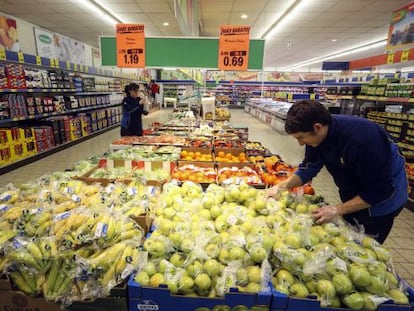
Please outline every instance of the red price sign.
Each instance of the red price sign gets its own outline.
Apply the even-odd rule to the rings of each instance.
[[[145,45],[144,24],[117,24],[116,27],[117,58],[117,66],[120,67],[141,68],[145,68]]]
[[[223,70],[229,70],[234,71],[238,70],[245,71],[248,69],[248,64],[250,32],[250,26],[221,26],[220,29],[219,46],[218,65],[218,69]]]

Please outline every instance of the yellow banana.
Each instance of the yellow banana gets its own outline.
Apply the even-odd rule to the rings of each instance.
[[[44,222],[37,228],[35,236],[43,236],[50,230],[51,224],[52,224],[50,220],[45,222]]]
[[[30,295],[34,294],[33,289],[27,284],[22,275],[18,272],[11,272],[13,273],[9,273],[13,281],[19,289],[25,293],[25,294]]]
[[[49,300],[51,300],[56,281],[59,271],[61,267],[61,260],[60,258],[56,258],[52,263],[51,267],[48,274],[47,274],[45,282],[44,282],[42,287],[44,296]]]
[[[42,271],[44,267],[38,264],[38,263],[33,257],[31,254],[18,250],[20,251],[13,251],[8,253],[7,255],[10,262],[23,263],[33,267],[39,271]]]
[[[131,246],[127,246],[124,250],[118,261],[116,265],[116,269],[115,270],[117,275],[121,275],[122,273],[125,269],[127,264],[131,262],[132,260],[133,250]]]

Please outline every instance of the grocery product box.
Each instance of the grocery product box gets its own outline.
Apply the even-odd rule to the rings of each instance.
[[[36,145],[34,141],[30,142],[24,142],[23,145],[23,152],[26,157],[29,156],[31,156],[37,154]]]
[[[239,156],[241,152],[242,153],[245,153],[245,148],[243,147],[235,148],[237,147],[229,148],[222,148],[216,147],[215,146],[214,151],[216,157],[219,154],[217,153],[224,152],[225,154],[229,153],[235,156]]]
[[[12,160],[12,155],[10,146],[0,146],[0,165],[5,165],[11,162]]]
[[[11,147],[11,157],[13,161],[17,161],[25,157],[24,150],[24,144],[22,143],[18,143],[16,144],[12,144]]]
[[[13,143],[19,142],[21,140],[20,133],[20,129],[16,127],[17,128],[0,128],[0,145],[9,145]]]
[[[153,171],[159,169],[163,169],[171,173],[173,172],[176,165],[176,162],[162,161],[148,161],[126,160],[117,160],[101,159],[99,162],[99,167],[108,168],[106,169],[110,170],[116,167],[124,167],[129,168],[142,169],[146,171]]]
[[[79,302],[75,302],[64,310],[71,311],[107,311],[111,310],[124,311],[128,311],[128,300],[124,297],[105,297],[103,298],[99,298],[94,301],[90,302],[85,302],[81,301]]]
[[[33,128],[29,127],[25,127],[23,128],[19,128],[20,141],[22,142],[33,141],[34,139],[34,132]]]
[[[255,310],[269,310],[271,303],[272,295],[270,292],[246,293],[239,292],[237,288],[230,288],[230,291],[223,297],[212,298],[202,297],[193,297],[178,295],[172,295],[166,285],[161,285],[157,288],[145,287],[134,281],[133,275],[128,282],[128,301],[129,311],[152,310],[164,311],[179,310],[193,311],[200,310],[208,310],[202,308],[207,308],[217,310],[229,310],[237,307],[241,310],[250,309],[255,307]]]
[[[0,301],[0,310],[25,310],[48,311],[61,311],[61,308],[60,304],[49,302],[42,298],[35,298],[28,296],[21,292],[9,290],[0,291],[1,298]]]
[[[149,233],[151,229],[153,221],[153,218],[147,215],[139,215],[141,216],[132,217],[133,220],[144,230],[145,234]]]

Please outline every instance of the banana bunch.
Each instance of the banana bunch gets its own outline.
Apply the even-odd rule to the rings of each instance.
[[[42,285],[45,279],[44,274],[37,272],[35,272],[29,269],[23,264],[15,264],[9,267],[8,273],[16,287],[23,292],[28,295],[35,296],[40,293],[42,289]]]
[[[245,148],[248,150],[260,152],[265,152],[266,150],[266,148],[265,147],[260,144],[262,143],[256,142],[252,142],[248,141],[247,143],[246,141]]]
[[[28,210],[24,210],[20,217],[15,221],[13,229],[26,236],[35,237],[48,236],[51,223],[52,214],[50,209],[44,208],[42,207]]]
[[[43,238],[34,240],[22,238],[18,237],[20,238],[15,238],[11,241],[6,249],[6,255],[5,257],[9,263],[14,264],[24,264],[28,268],[40,273],[44,273],[50,268],[50,264],[53,259],[58,257],[58,253],[56,244],[52,238]]]
[[[46,299],[51,301],[55,301],[59,300],[64,296],[68,294],[71,289],[75,274],[76,264],[71,258],[57,257],[52,263],[50,269],[46,275],[45,279],[42,286],[43,294]]]

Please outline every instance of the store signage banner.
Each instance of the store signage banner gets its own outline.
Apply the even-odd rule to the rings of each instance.
[[[42,57],[51,58],[51,59],[56,58],[63,62],[67,62],[77,64],[85,64],[85,51],[86,49],[85,44],[73,39],[66,37],[65,36],[38,28],[35,27],[34,30],[35,34],[35,38],[37,50],[37,54]]]
[[[388,34],[388,39],[386,49],[387,51],[391,51],[403,49],[414,46],[414,2],[411,3],[399,9],[392,12],[392,16]]]
[[[229,25],[225,26],[221,26],[220,29],[218,57],[218,66],[217,66],[219,70],[227,70],[236,71],[234,70],[246,71],[248,68],[249,46],[250,36],[250,26],[236,26]]]
[[[116,27],[117,65],[118,67],[137,68],[145,68],[145,43],[144,24],[117,24]]]
[[[8,16],[4,15],[0,15],[0,49],[11,50],[9,51],[19,52],[21,51],[21,47],[18,38],[17,25],[16,20]]]

